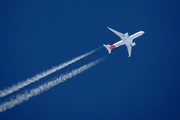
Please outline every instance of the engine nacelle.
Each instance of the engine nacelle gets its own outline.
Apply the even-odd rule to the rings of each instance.
[[[128,39],[129,35],[130,34],[126,33],[122,36],[124,36],[124,39]]]
[[[134,41],[131,45],[131,46],[135,46],[136,44]]]
[[[125,36],[129,36],[128,32],[123,35]]]

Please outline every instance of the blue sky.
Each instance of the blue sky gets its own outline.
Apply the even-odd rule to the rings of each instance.
[[[97,120],[101,119],[106,120],[153,120],[176,120],[180,119],[180,80],[179,82],[180,74],[179,63],[180,59],[179,54],[179,38],[180,18],[179,14],[180,10],[179,6],[180,2],[176,0],[157,1],[153,0],[138,0],[134,1],[130,0],[100,0],[96,1],[88,0],[84,1],[78,0],[42,0],[38,0],[24,1],[20,0],[14,1],[13,0],[0,2],[0,67],[0,90],[27,79],[52,67],[99,47],[103,47],[93,54],[57,72],[10,95],[0,99],[1,103],[18,94],[38,86],[51,80],[55,77],[72,70],[99,58],[107,56],[106,60],[85,72],[37,96],[30,99],[30,100],[4,112],[0,113],[0,119],[5,120],[33,120],[41,119],[46,120],[52,119],[75,120]],[[132,48],[132,55],[129,59],[126,45],[113,50],[109,56],[107,50],[101,45],[106,44],[113,44],[120,39],[105,27],[110,27],[123,33],[128,32],[130,35],[141,30],[145,31],[144,35],[134,40],[136,42],[136,46]]]

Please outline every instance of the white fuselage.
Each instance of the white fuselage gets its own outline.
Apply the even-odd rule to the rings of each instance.
[[[136,33],[130,36],[129,37],[128,33],[124,34],[123,38],[121,38],[123,39],[113,44],[114,46],[118,47],[122,45],[124,45],[128,46],[132,45],[133,40],[138,37],[144,34],[144,31],[140,31]]]

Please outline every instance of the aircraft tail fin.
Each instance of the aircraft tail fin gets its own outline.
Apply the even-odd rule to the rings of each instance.
[[[107,49],[109,54],[111,53],[111,49],[109,48],[110,47],[104,44],[103,46]]]

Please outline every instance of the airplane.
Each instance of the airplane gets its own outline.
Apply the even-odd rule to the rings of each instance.
[[[107,28],[113,32],[121,38],[123,40],[121,40],[117,42],[112,45],[107,45],[103,44],[103,45],[108,51],[110,55],[112,49],[116,48],[122,45],[126,45],[127,47],[128,52],[129,56],[127,57],[130,57],[131,56],[132,46],[135,46],[136,44],[137,43],[133,42],[134,39],[144,34],[144,31],[140,31],[130,36],[129,37],[128,33],[123,34],[111,28],[107,27]]]

